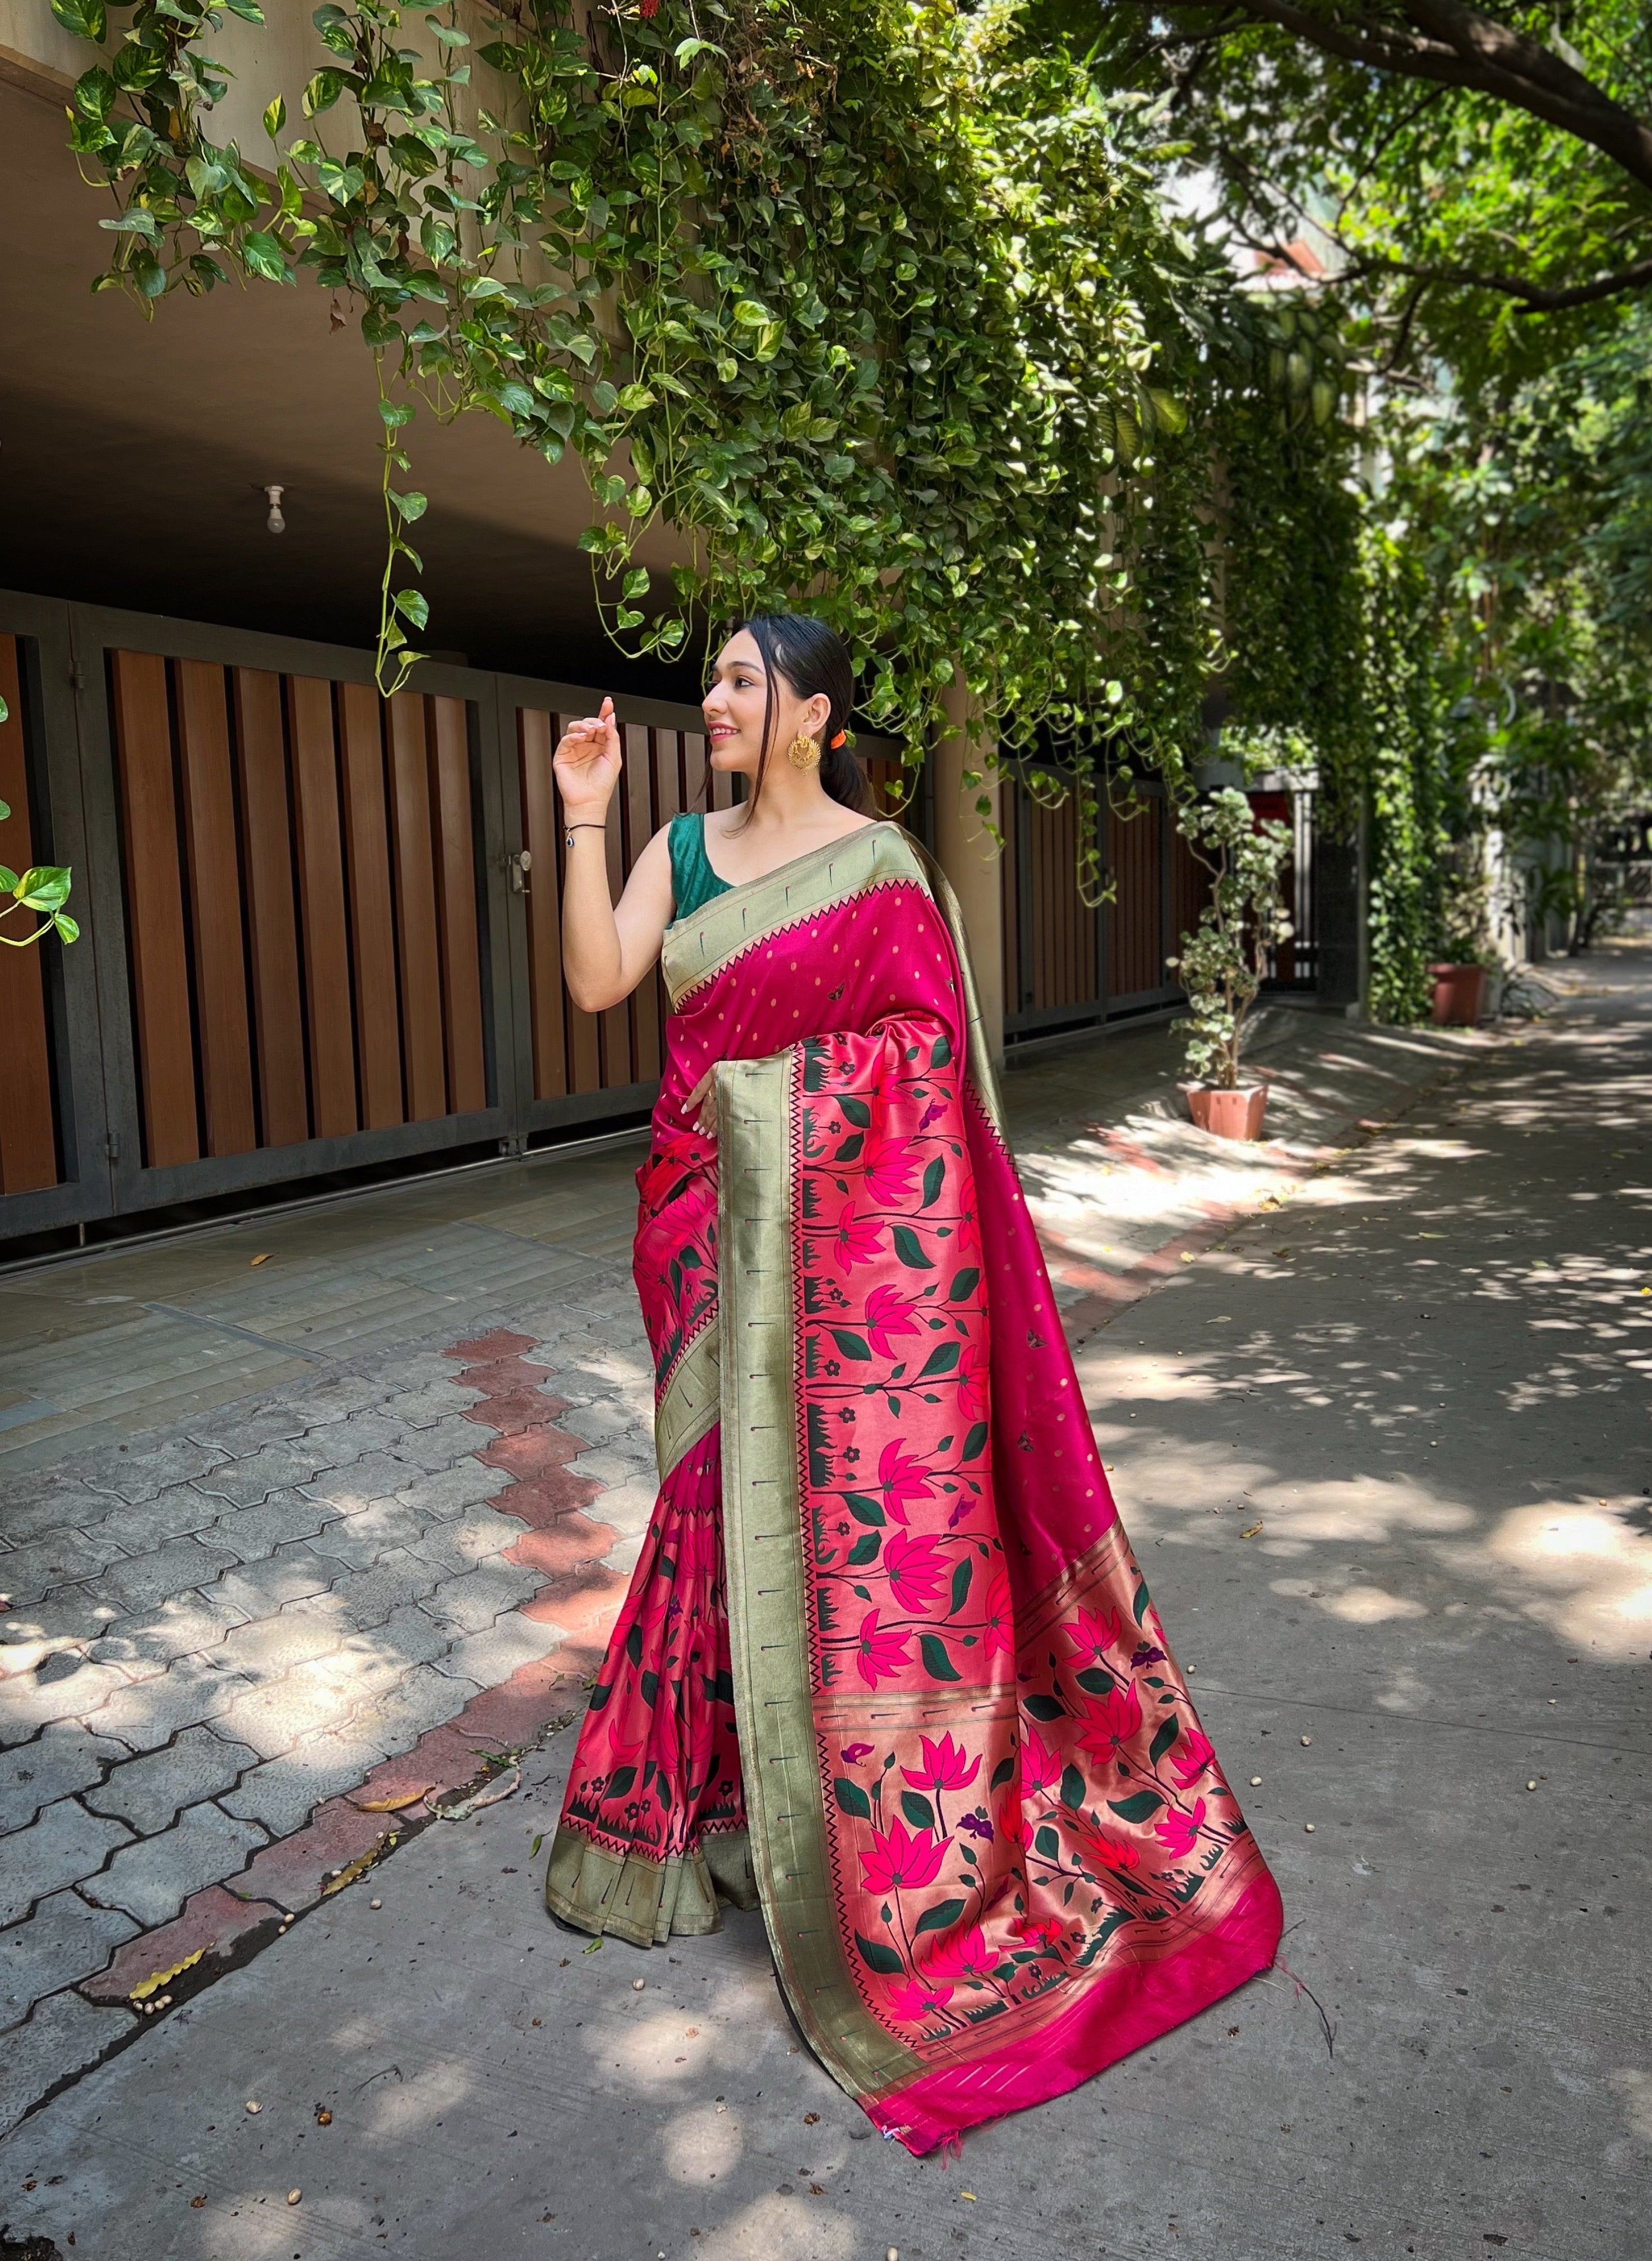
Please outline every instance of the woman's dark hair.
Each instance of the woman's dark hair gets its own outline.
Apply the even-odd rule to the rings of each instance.
[[[750,805],[755,804],[772,749],[775,677],[782,677],[800,700],[825,695],[830,709],[822,730],[819,779],[829,797],[854,812],[866,812],[869,803],[867,784],[859,764],[845,743],[834,747],[831,742],[848,729],[853,705],[855,678],[849,653],[841,638],[823,621],[813,616],[786,614],[754,616],[742,624],[758,644],[765,671],[765,701],[762,752]]]

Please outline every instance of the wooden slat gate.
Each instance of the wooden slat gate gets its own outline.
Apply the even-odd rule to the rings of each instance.
[[[594,711],[596,692],[435,664],[420,669],[417,689],[383,701],[359,651],[0,593],[0,794],[14,813],[0,830],[0,862],[71,864],[80,942],[0,951],[0,1245],[20,1235],[416,1156],[515,1148],[565,1126],[637,1115],[650,1104],[660,1067],[664,1001],[656,980],[600,1017],[575,1011],[561,981],[558,915],[563,858],[549,759],[564,715]],[[700,800],[707,757],[697,709],[620,697],[628,763],[610,822],[609,860],[617,882],[657,825]],[[710,805],[728,805],[727,781],[715,779]]]
[[[1016,779],[1002,795],[1007,853],[1003,858],[1006,1037],[1012,1044],[1138,1016],[1180,1001],[1182,992],[1165,963],[1178,949],[1180,936],[1196,926],[1208,878],[1175,826],[1159,781],[1146,780],[1138,786],[1138,806],[1128,815],[1110,808],[1105,816],[1104,860],[1113,898],[1096,910],[1085,908],[1077,890],[1078,813],[1071,797],[1053,807],[1042,804]]]

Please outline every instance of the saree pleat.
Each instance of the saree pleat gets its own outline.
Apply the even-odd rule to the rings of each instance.
[[[553,1913],[643,1945],[718,1927],[717,1898],[761,1906],[787,2003],[820,2059],[884,2131],[921,2153],[984,2119],[1059,2094],[1220,1998],[1271,1961],[1281,1925],[1278,1896],[1198,1719],[1110,1497],[1036,1236],[1006,1145],[951,891],[897,827],[880,823],[715,901],[669,933],[664,965],[674,1007],[650,1158],[640,1175],[636,1277],[656,1363],[660,1499],[581,1734],[546,1885]],[[717,1139],[684,1120],[686,1094],[715,1066]]]

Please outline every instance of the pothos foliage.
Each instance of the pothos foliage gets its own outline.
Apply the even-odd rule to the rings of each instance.
[[[1200,709],[1216,652],[1214,468],[1244,423],[1253,452],[1331,415],[1336,396],[1305,395],[1274,310],[1237,290],[1224,258],[1165,212],[1154,183],[1170,161],[1160,104],[1100,89],[1081,61],[1028,34],[1018,0],[975,12],[883,0],[644,0],[586,16],[562,0],[401,11],[377,0],[316,10],[317,64],[295,133],[278,96],[265,112],[267,173],[209,132],[227,75],[202,49],[226,7],[256,23],[256,0],[135,0],[119,40],[75,89],[73,145],[114,190],[116,249],[101,283],[151,302],[240,275],[290,286],[302,272],[355,303],[379,370],[388,561],[382,597],[381,684],[404,681],[427,615],[409,530],[427,505],[408,483],[414,417],[490,413],[548,461],[577,456],[593,498],[587,549],[608,628],[637,654],[681,655],[696,632],[762,607],[800,603],[833,622],[862,666],[862,712],[922,760],[958,672],[989,738],[1086,786],[1098,747],[1177,771],[1201,740]],[[102,47],[112,41],[104,0],[51,0],[60,22]],[[640,538],[663,519],[680,549],[663,586],[636,558]]]
[[[1281,897],[1282,872],[1292,850],[1291,828],[1277,820],[1257,823],[1249,797],[1231,786],[1180,810],[1179,825],[1197,858],[1212,874],[1210,894],[1195,932],[1183,937],[1182,953],[1167,963],[1179,973],[1189,998],[1190,1017],[1173,1023],[1173,1032],[1183,1035],[1189,1073],[1227,1091],[1239,1087],[1244,1023],[1259,994],[1271,950],[1293,932]]]

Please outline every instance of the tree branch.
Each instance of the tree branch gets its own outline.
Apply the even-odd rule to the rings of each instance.
[[[1225,0],[1228,7],[1256,21],[1271,23],[1325,54],[1402,77],[1424,80],[1482,94],[1530,114],[1599,150],[1641,186],[1652,191],[1652,125],[1637,117],[1549,49],[1458,0],[1399,0],[1409,27],[1362,13],[1356,4],[1340,7],[1337,15],[1322,15],[1293,0]]]
[[[1615,272],[1594,277],[1585,284],[1553,290],[1516,276],[1450,267],[1433,267],[1399,262],[1380,262],[1387,270],[1423,282],[1483,289],[1519,300],[1525,310],[1534,312],[1560,312],[1593,303],[1652,285],[1652,257]]]

